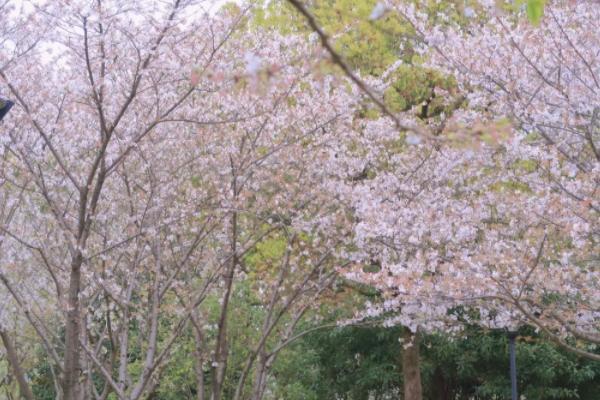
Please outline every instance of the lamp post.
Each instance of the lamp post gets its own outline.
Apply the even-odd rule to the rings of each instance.
[[[517,331],[509,331],[508,334],[509,343],[510,363],[510,368],[511,390],[511,400],[518,400],[517,387],[517,381],[516,358],[516,343]]]
[[[14,104],[12,101],[0,98],[0,122],[3,118],[7,114]]]

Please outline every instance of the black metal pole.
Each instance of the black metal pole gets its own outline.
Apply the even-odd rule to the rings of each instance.
[[[517,332],[508,332],[509,343],[510,361],[510,367],[511,389],[511,400],[518,400],[517,387],[517,380],[516,357],[516,342]]]
[[[15,104],[11,101],[0,98],[0,122],[12,107]]]

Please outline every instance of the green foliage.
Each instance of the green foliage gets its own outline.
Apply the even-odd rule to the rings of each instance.
[[[547,0],[516,0],[512,1],[504,0],[499,3],[502,8],[507,11],[512,12],[520,16],[523,10],[525,14],[530,23],[534,25],[539,25],[543,17],[546,3]]]
[[[497,182],[490,186],[490,190],[500,192],[505,191],[509,192],[513,192],[532,193],[531,188],[527,184],[513,180],[507,180],[503,181]]]
[[[281,260],[285,252],[287,241],[282,237],[270,237],[257,244],[245,257],[245,263],[254,267],[258,267],[265,264],[272,264]]]
[[[389,13],[383,18],[376,21],[370,21],[369,16],[377,0],[324,0],[318,2],[314,2],[311,9],[319,23],[330,36],[335,37],[334,46],[341,53],[352,68],[358,70],[364,74],[379,75],[383,73],[385,69],[400,57],[410,60],[412,53],[407,45],[407,51],[401,51],[401,43],[407,43],[407,39],[414,35],[412,28],[397,14]],[[285,1],[271,1],[258,8],[254,18],[254,24],[263,28],[269,28],[276,29],[284,34],[303,32],[309,35],[310,31],[302,19],[298,18],[294,10]]]
[[[505,332],[487,332],[477,327],[468,327],[463,337],[453,340],[443,335],[433,335],[426,337],[423,341],[422,355],[424,360],[424,381],[430,381],[431,385],[424,385],[428,396],[440,395],[431,388],[446,387],[451,394],[448,398],[499,399],[510,399],[510,390],[508,352],[508,341]],[[517,361],[519,393],[529,400],[577,399],[594,400],[593,390],[600,384],[600,364],[578,359],[573,355],[560,350],[549,342],[545,341],[530,328],[522,328],[517,345]]]
[[[536,161],[532,160],[519,160],[515,162],[514,162],[512,166],[513,169],[527,173],[531,173],[538,169],[538,164]]]
[[[420,114],[422,118],[426,118],[434,116],[444,111],[446,106],[442,97],[436,97],[434,91],[436,87],[445,90],[450,90],[455,87],[455,83],[453,79],[445,76],[436,71],[412,65],[405,64],[399,67],[390,77],[391,84],[384,94],[384,100],[391,111],[397,112],[406,111],[416,105],[421,105]]]
[[[311,3],[311,11],[319,24],[332,40],[334,46],[351,68],[363,75],[381,76],[394,62],[401,60],[405,63],[387,77],[390,87],[384,92],[384,101],[391,111],[396,112],[409,110],[416,106],[421,108],[416,110],[421,118],[432,118],[444,112],[448,114],[462,104],[462,100],[456,101],[447,96],[436,96],[433,91],[437,88],[452,92],[456,86],[454,79],[443,75],[438,72],[418,66],[422,61],[413,49],[417,34],[412,25],[396,12],[390,11],[375,21],[368,19],[378,0],[324,0]],[[253,21],[256,26],[278,30],[284,34],[301,33],[308,35],[312,32],[286,1],[276,0],[257,8]],[[432,23],[447,24],[465,24],[464,8],[473,2],[456,4],[456,2],[428,0],[417,4],[420,9],[431,16]],[[358,112],[357,118],[375,119],[380,116],[380,111],[368,105]],[[333,73],[321,65],[322,73]]]
[[[544,10],[545,0],[527,0],[526,9],[527,15],[529,19],[533,24],[538,25],[541,20],[543,16]]]
[[[35,400],[54,400],[56,397],[56,393],[52,373],[52,360],[47,354],[44,348],[40,345],[36,345],[31,348],[33,354],[33,358],[31,361],[31,365],[26,371]],[[61,329],[61,340],[64,340],[64,330]],[[54,370],[56,373],[56,366]]]
[[[195,399],[196,397],[195,365],[194,354],[194,340],[189,330],[186,335],[177,343],[172,352],[172,357],[161,377],[161,382],[157,390],[158,397],[163,400]]]
[[[402,382],[398,364],[400,347],[398,340],[400,333],[400,328],[385,329],[374,327],[367,328],[355,327],[345,327],[311,334],[297,346],[306,350],[297,353],[309,355],[313,362],[312,368],[318,368],[318,373],[300,376],[293,375],[286,378],[303,384],[306,388],[310,390],[308,398],[329,399],[367,399],[371,395],[381,399],[382,395],[400,390]],[[318,378],[312,381],[314,375]]]
[[[277,387],[281,390],[290,390],[291,399],[329,399],[360,400],[370,398],[384,398],[401,391],[402,385],[400,361],[401,347],[399,340],[401,328],[363,327],[348,327],[315,332],[296,344],[283,356],[277,367]],[[462,336],[454,338],[444,335],[426,335],[421,343],[422,377],[425,399],[432,400],[445,399],[510,400],[508,342],[506,334],[500,331],[489,332],[477,327],[468,326]],[[531,328],[522,328],[517,345],[517,357],[519,393],[529,400],[566,400],[571,399],[596,400],[596,389],[600,383],[600,364],[581,359],[561,350],[535,333]]]
[[[252,21],[252,26],[261,28],[274,29],[284,34],[296,33],[300,31],[304,30],[304,25],[302,20],[293,17],[295,12],[291,6],[285,1],[270,1],[266,0],[257,2]]]
[[[402,387],[400,360],[401,346],[398,340],[401,334],[400,328],[364,327],[350,326],[312,332],[284,350],[273,367],[273,379],[269,388],[274,397],[289,400],[314,400],[325,399],[362,400],[371,397],[380,398],[400,392]],[[422,376],[425,400],[443,399],[508,400],[510,396],[508,345],[506,334],[500,331],[489,332],[469,325],[460,337],[453,338],[446,335],[426,335],[421,342]],[[571,353],[564,352],[537,334],[530,328],[522,328],[517,339],[517,360],[519,393],[529,400],[597,400],[597,389],[600,385],[600,363],[579,359]],[[235,311],[230,320],[232,326],[231,357],[228,370],[225,399],[231,398],[239,371],[249,350],[249,343],[255,340],[262,313],[261,307],[245,298],[250,292],[246,289],[237,291],[234,297]],[[196,399],[196,386],[194,374],[193,342],[192,333],[188,330],[173,351],[173,357],[161,374],[160,384],[152,398],[159,400]],[[47,357],[41,355],[28,373],[35,399],[50,400],[56,398]],[[215,297],[206,303],[216,311],[218,304]],[[209,369],[205,369],[205,385],[210,386]],[[131,359],[135,361],[137,353],[132,349]],[[207,344],[215,338],[207,337]],[[131,340],[137,342],[135,334]]]
[[[335,45],[337,50],[343,55],[352,68],[359,70],[363,73],[377,76],[382,74],[386,68],[399,58],[410,60],[412,53],[406,39],[414,35],[413,28],[397,14],[390,12],[377,21],[370,21],[369,16],[377,1],[373,0],[356,1],[352,0],[329,0],[316,3],[314,10],[315,15],[327,32],[336,33],[344,32],[344,34],[336,36]],[[403,43],[407,47],[402,51]]]
[[[317,351],[306,346],[296,345],[288,348],[283,351],[274,367],[273,373],[277,380],[272,389],[276,399],[297,400],[320,400],[317,389],[316,391],[313,383],[318,383],[320,378],[319,355]]]
[[[55,389],[53,384],[50,366],[46,359],[41,359],[34,369],[29,372],[32,391],[35,398],[41,400],[55,400]]]

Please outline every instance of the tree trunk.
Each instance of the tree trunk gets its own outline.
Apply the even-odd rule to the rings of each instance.
[[[402,368],[403,374],[404,395],[403,400],[422,400],[422,391],[420,369],[419,344],[419,333],[412,333],[409,329],[405,328],[403,334]]]
[[[212,389],[211,400],[221,400],[223,385],[225,378],[229,352],[228,333],[228,318],[229,304],[233,288],[233,282],[237,260],[237,236],[238,232],[237,219],[237,213],[233,212],[231,218],[231,260],[225,275],[225,289],[223,294],[217,338],[212,367]],[[234,194],[236,193],[235,182],[233,188]]]
[[[253,388],[252,400],[260,400],[263,386],[265,379],[265,375],[266,363],[267,359],[265,350],[261,349],[259,356],[257,360],[255,374],[255,378]]]
[[[197,392],[197,400],[205,400],[204,368],[203,370],[204,362],[203,347],[204,341],[201,329],[198,315],[196,309],[191,313],[192,327],[195,341],[194,354],[194,366],[196,374]]]
[[[80,346],[79,340],[81,322],[79,297],[81,278],[81,268],[83,259],[82,255],[79,251],[72,260],[71,267],[70,281],[68,295],[66,327],[64,370],[63,382],[64,400],[77,400],[79,396]]]
[[[3,343],[6,350],[6,354],[9,362],[13,370],[14,376],[16,377],[19,387],[20,396],[27,400],[34,400],[34,396],[26,380],[24,371],[21,367],[18,356],[9,335],[4,331],[0,329],[0,337]]]
[[[446,380],[440,367],[438,365],[434,372],[433,379],[432,396],[432,400],[451,400],[450,392],[448,383]]]

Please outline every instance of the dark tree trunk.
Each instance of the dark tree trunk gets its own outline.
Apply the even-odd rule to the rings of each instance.
[[[422,390],[420,368],[419,343],[419,334],[417,333],[413,334],[409,329],[404,329],[403,338],[402,364],[404,391],[404,400],[422,400]]]
[[[66,325],[65,351],[63,384],[64,400],[79,400],[80,343],[79,342],[80,328],[80,305],[79,298],[81,279],[81,269],[83,258],[80,252],[73,259],[71,266],[71,271],[68,295],[68,305]]]
[[[432,394],[432,400],[451,400],[451,395],[448,383],[440,367],[436,367],[433,377],[433,381],[431,390]]]

